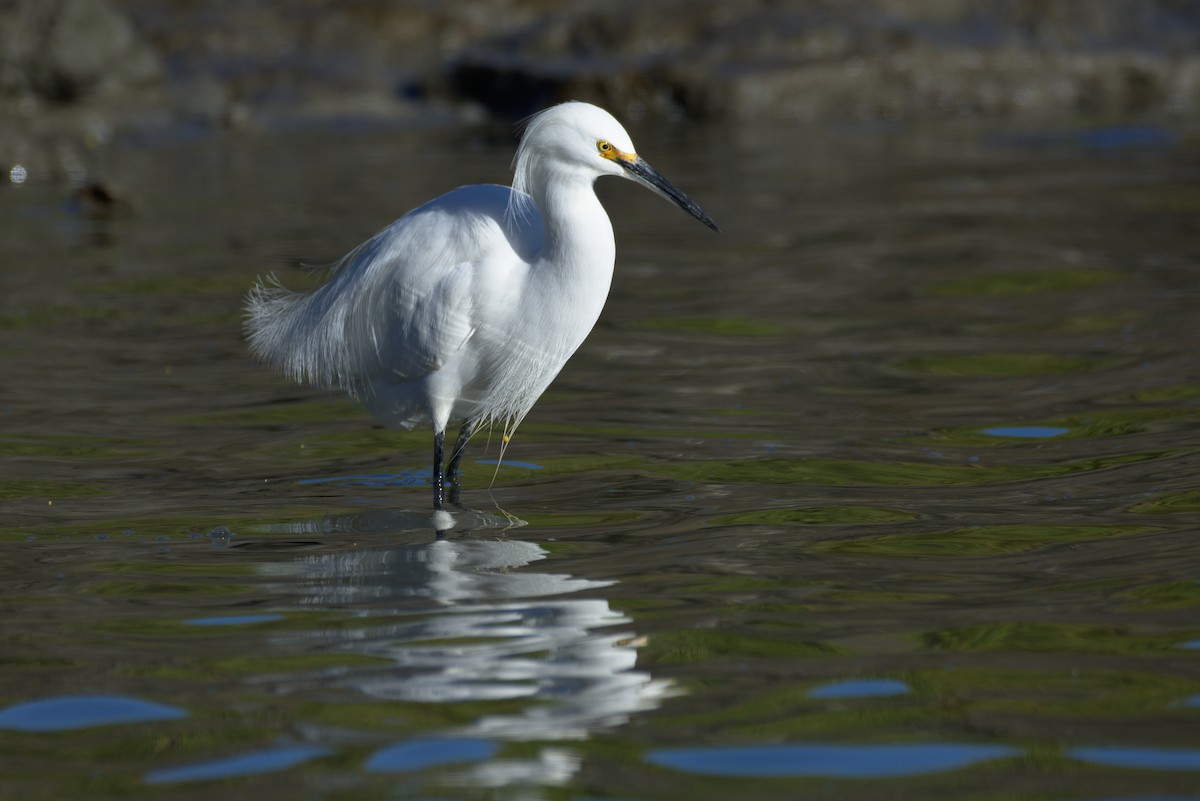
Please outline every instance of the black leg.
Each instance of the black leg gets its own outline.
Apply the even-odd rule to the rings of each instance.
[[[452,503],[458,503],[458,498],[460,486],[459,473],[459,467],[467,445],[475,429],[474,423],[469,420],[464,422],[460,429],[454,449],[446,473],[447,481],[450,485],[450,499]]]
[[[445,477],[443,473],[444,441],[445,437],[444,430],[435,432],[432,476],[434,509],[439,510],[444,509],[444,491]]]

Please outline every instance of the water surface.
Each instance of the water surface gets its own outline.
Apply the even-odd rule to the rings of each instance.
[[[0,795],[25,798],[531,798],[694,799],[827,797],[1119,799],[1200,797],[1200,478],[1200,365],[1198,358],[1200,164],[1194,131],[1153,124],[1160,137],[1119,138],[1102,126],[1062,123],[1035,130],[961,128],[633,129],[640,151],[721,223],[719,236],[631,184],[601,182],[619,240],[617,277],[600,326],[528,418],[498,465],[498,435],[471,453],[462,508],[440,517],[428,511],[429,434],[385,432],[348,401],[280,380],[249,361],[240,333],[240,297],[262,272],[303,286],[301,263],[328,263],[406,209],[459,183],[506,180],[512,142],[490,130],[321,133],[125,142],[96,156],[128,210],[90,217],[50,185],[0,186],[0,604]]]

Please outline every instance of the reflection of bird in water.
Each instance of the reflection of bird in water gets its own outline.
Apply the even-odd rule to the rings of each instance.
[[[383,423],[408,428],[429,417],[434,431],[433,487],[435,508],[443,508],[447,482],[453,498],[458,486],[458,469],[467,440],[480,425],[501,424],[504,443],[591,330],[608,295],[616,250],[611,224],[594,191],[594,181],[603,174],[629,178],[657,192],[715,230],[716,226],[704,211],[636,154],[630,136],[610,114],[590,104],[574,102],[555,106],[531,118],[518,149],[513,187],[478,185],[459,188],[407,214],[341,259],[328,282],[309,294],[261,284],[249,295],[247,328],[253,353],[297,380],[345,390],[362,399]],[[458,440],[443,472],[445,430],[452,419],[463,420]]]
[[[301,639],[306,649],[315,645],[388,660],[391,666],[341,670],[322,679],[322,684],[344,686],[381,700],[436,703],[528,698],[530,705],[515,712],[483,716],[455,733],[512,740],[573,740],[621,724],[636,712],[656,708],[671,686],[635,668],[641,639],[625,628],[632,621],[599,597],[568,597],[585,591],[592,595],[612,583],[528,569],[549,554],[537,544],[513,539],[466,535],[429,541],[425,533],[421,541],[378,548],[307,554],[291,562],[263,564],[262,569],[276,579],[278,592],[298,597],[303,607],[346,608],[361,616],[358,625],[280,635],[281,640]],[[385,520],[415,522],[415,513],[378,513],[325,521],[330,530],[380,532]],[[453,514],[460,523],[486,516]],[[536,772],[550,769],[541,763],[523,766]],[[524,769],[509,764],[501,772]]]

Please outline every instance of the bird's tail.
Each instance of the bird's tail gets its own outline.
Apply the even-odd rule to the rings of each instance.
[[[343,320],[338,319],[337,305],[329,303],[322,290],[306,293],[294,292],[284,288],[273,275],[258,283],[247,297],[245,329],[250,349],[255,357],[279,370],[295,381],[326,387],[337,387],[353,390],[353,380],[338,369],[346,361],[341,357]]]

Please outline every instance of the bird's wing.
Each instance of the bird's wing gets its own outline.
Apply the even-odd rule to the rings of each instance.
[[[477,327],[479,279],[482,270],[522,270],[527,263],[529,248],[540,246],[540,219],[521,224],[522,236],[504,218],[511,190],[500,186],[472,186],[456,190],[413,210],[356,248],[336,264],[327,282],[310,293],[293,293],[277,286],[260,286],[249,298],[247,328],[254,353],[296,379],[355,392],[375,380],[416,379],[435,371],[470,339]]]
[[[422,264],[418,269],[407,269],[411,261],[393,265],[387,280],[351,312],[347,321],[345,339],[354,346],[350,362],[360,378],[384,375],[402,379],[418,378],[440,369],[447,359],[467,342],[474,332],[472,292],[474,262],[460,261],[456,263],[436,262]]]
[[[479,270],[501,263],[524,264],[512,249],[497,213],[499,195],[469,191],[483,188],[474,187],[450,193],[406,215],[353,252],[333,280],[340,278],[343,271],[354,273],[355,301],[350,304],[345,329],[349,361],[359,381],[381,376],[413,380],[437,370],[474,335],[478,324],[477,294]]]

